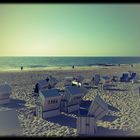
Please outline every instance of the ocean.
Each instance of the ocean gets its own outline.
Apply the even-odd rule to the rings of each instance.
[[[0,70],[19,70],[22,65],[24,68],[25,69],[34,69],[41,68],[54,67],[58,67],[73,66],[89,66],[103,64],[111,64],[115,65],[122,64],[131,64],[140,63],[140,57],[0,57]]]

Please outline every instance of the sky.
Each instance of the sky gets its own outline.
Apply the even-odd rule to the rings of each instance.
[[[0,56],[140,56],[140,4],[0,4]]]

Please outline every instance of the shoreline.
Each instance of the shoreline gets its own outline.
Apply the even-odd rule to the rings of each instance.
[[[133,63],[133,67],[131,67],[131,64],[119,64],[121,65],[117,64],[116,65],[112,65],[108,64],[110,65],[102,64],[95,65],[83,66],[75,66],[74,70],[71,66],[52,66],[48,67],[36,68],[31,68],[23,67],[25,68],[21,71],[20,67],[18,70],[18,68],[14,69],[0,69],[0,73],[14,73],[29,72],[38,72],[47,71],[45,72],[50,71],[59,71],[64,70],[68,71],[66,70],[70,71],[71,69],[71,71],[80,70],[90,70],[88,69],[93,70],[103,68],[103,69],[114,68],[118,68],[125,67],[129,68],[129,66],[131,70],[131,68],[135,68],[140,67],[140,63]]]

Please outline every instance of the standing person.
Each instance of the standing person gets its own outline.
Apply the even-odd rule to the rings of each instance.
[[[74,65],[72,67],[74,70]]]
[[[39,94],[39,87],[38,82],[35,86],[34,93],[35,96],[38,96]]]
[[[21,72],[23,70],[23,66],[21,66]]]
[[[133,67],[133,64],[131,64],[131,67]]]

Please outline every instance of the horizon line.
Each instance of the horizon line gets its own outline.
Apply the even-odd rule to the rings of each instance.
[[[10,55],[8,56],[0,56],[1,57],[140,57],[140,56],[37,56],[39,55],[34,56],[30,55],[32,56],[16,56]]]

